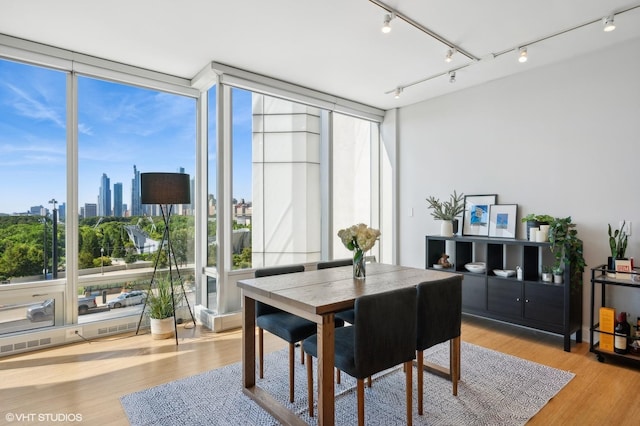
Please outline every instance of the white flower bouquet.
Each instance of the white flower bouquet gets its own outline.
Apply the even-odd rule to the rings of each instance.
[[[345,229],[341,229],[338,234],[346,248],[353,251],[368,251],[374,246],[380,235],[380,231],[375,229],[370,228],[365,224],[361,223]]]

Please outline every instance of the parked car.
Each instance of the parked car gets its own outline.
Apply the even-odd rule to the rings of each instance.
[[[27,318],[33,322],[46,321],[53,320],[55,309],[54,299],[48,299],[41,303],[30,306],[27,310]],[[94,296],[83,297],[78,297],[78,312],[80,315],[88,313],[90,309],[98,307]]]
[[[115,298],[109,301],[107,304],[110,308],[118,308],[122,307],[135,305],[144,303],[147,296],[145,292],[141,291],[132,291],[128,292],[122,293]]]
[[[52,320],[54,315],[55,309],[55,299],[48,299],[40,304],[30,306],[27,310],[27,318],[33,322],[48,321]]]
[[[98,307],[94,296],[87,296],[85,297],[78,297],[78,314],[81,315],[88,313],[90,309]]]

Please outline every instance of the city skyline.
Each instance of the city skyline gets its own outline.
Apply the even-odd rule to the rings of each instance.
[[[195,176],[196,148],[196,101],[192,98],[80,76],[78,83],[78,209],[88,203],[99,204],[99,185],[103,173],[107,175],[112,183],[122,183],[122,202],[130,205],[132,165],[136,164],[141,172],[175,171],[182,166],[191,177]],[[67,162],[66,73],[0,59],[0,179],[4,182],[0,204],[0,214],[26,213],[32,206],[41,206],[51,210],[48,200],[57,199],[59,204],[68,204],[66,189],[67,183]],[[251,92],[234,89],[234,198],[251,200],[251,141],[252,135]],[[209,173],[208,192],[215,195],[215,170]],[[208,163],[215,168],[216,159],[215,144],[210,145]],[[215,136],[215,122],[209,123],[209,135]],[[210,116],[215,117],[215,110],[210,110]]]

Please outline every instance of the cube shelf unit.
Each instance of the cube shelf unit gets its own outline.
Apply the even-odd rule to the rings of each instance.
[[[553,259],[547,242],[535,242],[524,240],[482,237],[456,236],[450,237],[436,236],[426,236],[425,267],[431,270],[443,253],[448,253],[449,261],[453,264],[452,271],[463,274],[462,293],[462,309],[464,313],[524,326],[562,335],[564,339],[564,351],[571,352],[571,335],[575,333],[576,342],[582,342],[582,286],[572,289],[569,283],[569,265],[565,265],[565,270],[562,284],[554,284],[541,281],[540,276],[542,264],[551,264]],[[499,277],[492,272],[496,269],[506,269],[515,270],[517,265],[523,269],[523,280],[518,280],[516,276],[508,277]],[[482,273],[473,273],[466,270],[464,265],[473,262],[486,262],[486,270]]]

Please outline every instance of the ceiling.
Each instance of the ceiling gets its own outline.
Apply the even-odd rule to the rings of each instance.
[[[640,37],[640,3],[636,0],[510,0],[431,0],[427,1],[405,0],[290,0],[113,0],[100,2],[81,0],[1,0],[0,5],[0,33],[189,79],[213,61],[276,78],[383,109],[402,106],[597,50]],[[444,61],[448,46],[406,22],[403,16],[434,33],[478,59],[474,61],[457,52],[449,64]],[[399,16],[391,21],[392,32],[385,34],[380,30],[387,10],[397,11]],[[605,34],[601,20],[605,15],[626,11],[615,15],[616,30]],[[517,47],[528,45],[529,60],[523,64],[517,61]],[[456,83],[450,83],[448,72],[456,70]],[[398,100],[392,94],[397,87],[404,88]]]

